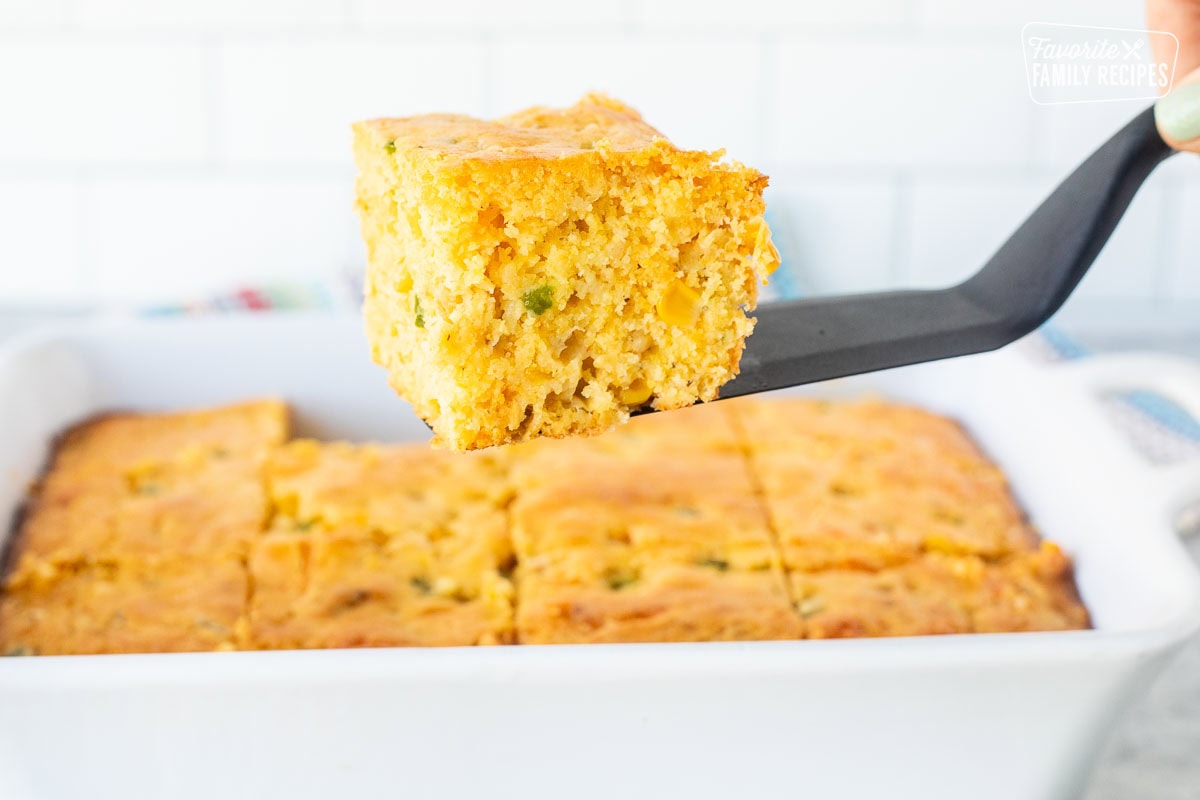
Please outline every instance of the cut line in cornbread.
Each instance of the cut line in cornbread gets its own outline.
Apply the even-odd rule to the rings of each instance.
[[[766,176],[714,153],[677,149],[628,106],[605,96],[590,95],[567,109],[534,108],[491,121],[446,114],[360,122],[354,126],[358,205],[368,257],[364,310],[372,358],[387,370],[391,385],[434,430],[436,444],[463,451],[529,439],[599,433],[625,420],[637,408],[674,409],[717,398],[719,388],[735,376],[761,283],[779,262],[763,217]]]
[[[1036,547],[1037,536],[1012,496],[1002,471],[988,460],[962,428],[953,421],[914,408],[873,400],[838,402],[795,398],[768,401],[734,401],[728,404],[738,420],[787,569],[801,571],[838,568],[877,570],[908,562],[927,552],[997,558]]]
[[[790,604],[779,560],[743,454],[734,447],[733,428],[719,404],[640,421],[592,440],[534,442],[517,448],[512,474],[516,497],[510,509],[510,523],[518,561],[517,635],[520,643],[559,643],[793,639],[801,637],[801,625]],[[679,418],[703,424],[686,440]]]
[[[739,399],[638,418],[599,437],[537,440],[468,454],[433,450],[423,444],[384,445],[286,441],[286,409],[273,401],[177,415],[116,415],[80,424],[67,435],[31,497],[0,592],[0,655],[261,649],[844,638],[1087,628],[1089,617],[1076,591],[1069,559],[1051,542],[1039,540],[998,471],[957,423],[916,409],[878,401],[830,402],[796,399]]]

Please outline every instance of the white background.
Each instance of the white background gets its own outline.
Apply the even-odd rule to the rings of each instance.
[[[781,239],[811,292],[945,284],[974,270],[1069,167],[1146,103],[1044,107],[1029,101],[1018,34],[1030,20],[1141,28],[1144,14],[1140,0],[1015,0],[989,4],[966,0],[799,0],[626,0],[571,3],[533,0],[0,0],[0,306],[174,299],[243,282],[312,278],[361,268],[362,251],[352,213],[348,123],[360,118],[447,110],[494,116],[533,103],[566,104],[588,89],[606,90],[630,102],[681,145],[720,148],[770,174]],[[1067,323],[1179,331],[1200,326],[1200,159],[1179,157],[1152,179],[1064,315]]]

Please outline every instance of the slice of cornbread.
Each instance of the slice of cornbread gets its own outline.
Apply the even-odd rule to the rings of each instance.
[[[675,451],[665,437],[653,448],[615,432],[584,443],[548,442],[524,446],[513,467],[516,497],[510,509],[510,523],[518,561],[517,635],[521,643],[688,641],[799,638],[802,628],[790,605],[777,554],[742,454],[715,447],[707,452],[693,445]]]
[[[84,422],[68,430],[57,444],[52,466],[55,472],[84,476],[134,471],[145,466],[170,461],[188,453],[205,454],[218,458],[258,458],[288,436],[288,409],[283,402],[272,399],[264,399],[206,409],[160,413],[129,412],[108,414]]]
[[[24,571],[9,577],[0,601],[0,638],[6,655],[34,655],[205,651],[233,649],[247,591],[246,573],[240,558],[214,555],[201,561],[176,557],[147,559],[83,560],[68,565],[35,560],[26,561]]]
[[[249,564],[253,587],[244,646],[271,648],[495,644],[511,640],[513,591],[508,577],[513,559],[503,508],[509,496],[501,456],[493,453],[467,455],[432,451],[425,447],[382,447],[295,441],[278,450],[268,467],[268,483],[275,514],[272,527],[253,549]]]
[[[261,471],[268,452],[287,438],[287,407],[272,399],[202,411],[159,414],[114,414],[78,425],[61,438],[46,474],[25,508],[14,554],[17,563],[26,556],[54,563],[113,557],[200,556],[211,553],[243,552],[267,518]]]
[[[1087,628],[1090,620],[1074,588],[1070,563],[1055,545],[1044,541],[1036,551],[1011,555],[993,564],[977,557],[929,553],[904,564],[877,571],[837,569],[791,575],[792,592],[808,638],[832,638],[944,634],[948,633],[1063,630]]]
[[[745,436],[753,467],[788,569],[804,571],[838,567],[877,569],[910,561],[926,551],[996,558],[1031,549],[1038,540],[1010,493],[1005,477],[954,422],[916,409],[872,400],[837,403],[804,399],[730,403]]]
[[[768,573],[731,571],[720,572],[693,565],[664,563],[651,564],[630,574],[636,576],[630,586],[556,577],[551,570],[528,570],[521,580],[522,589],[518,615],[518,635],[520,644],[606,643],[788,640],[801,638],[802,628],[788,604],[785,592]]]
[[[368,258],[364,312],[372,357],[389,372],[390,383],[434,429],[435,441],[453,449],[472,449],[537,437],[597,433],[612,427],[642,405],[669,410],[712,399],[736,373],[760,283],[779,262],[763,217],[765,176],[713,153],[680,150],[642,120],[636,111],[608,97],[590,95],[568,109],[535,108],[492,121],[445,114],[361,122],[354,126],[358,203]]]
[[[1091,626],[1090,616],[1082,601],[1075,582],[1072,562],[1055,542],[1042,540],[1033,551],[1010,556],[983,570],[966,571],[964,579],[972,584],[974,602],[971,608],[974,632],[1011,632],[1085,629]]]

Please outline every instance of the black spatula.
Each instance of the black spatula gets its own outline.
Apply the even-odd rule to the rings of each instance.
[[[728,398],[855,374],[997,349],[1036,329],[1063,304],[1104,246],[1141,184],[1157,165],[1175,152],[1159,137],[1151,108],[1141,113],[1085,161],[1035,211],[977,274],[956,286],[942,290],[904,291],[809,299],[766,305],[756,311],[758,322],[742,356],[740,375],[721,389],[720,397]]]

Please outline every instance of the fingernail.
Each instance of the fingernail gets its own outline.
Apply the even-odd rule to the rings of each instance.
[[[1179,87],[1158,101],[1155,106],[1155,116],[1157,124],[1162,133],[1178,142],[1187,142],[1200,137],[1200,82],[1193,82]]]

